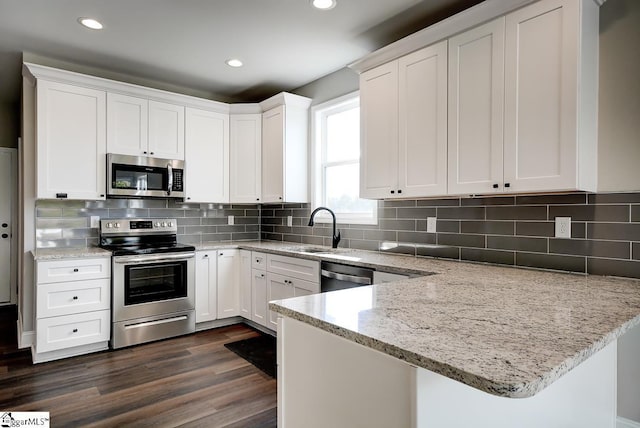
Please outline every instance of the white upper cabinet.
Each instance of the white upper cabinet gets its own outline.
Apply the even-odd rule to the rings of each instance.
[[[483,194],[503,191],[503,127],[504,81],[504,18],[499,18],[491,22],[473,29],[451,38],[449,42],[448,162],[448,194]]]
[[[360,79],[361,113],[361,158],[360,197],[374,199],[398,197],[402,198],[438,195],[446,193],[447,163],[447,42],[443,41],[363,73]]]
[[[308,110],[311,100],[307,98],[291,94],[282,93],[260,103],[265,111],[262,116],[262,202],[269,203],[276,202],[308,202],[307,176],[308,172]]]
[[[512,192],[577,190],[596,190],[597,104],[597,70],[598,6],[592,1],[562,0],[543,0],[506,15],[505,74],[505,104],[504,185]]]
[[[360,181],[360,197],[374,199],[389,198],[398,187],[397,173],[398,153],[398,62],[394,61],[363,73],[360,77],[361,148]]]
[[[506,0],[502,2],[485,2],[376,52],[353,64],[353,68],[360,70],[362,136],[361,165],[361,198],[380,198],[585,190],[597,191],[598,175],[609,173],[598,169],[597,146],[598,26],[599,2],[591,0],[556,0],[524,1]],[[448,59],[441,42],[419,51],[419,41],[441,40],[448,37]],[[448,64],[448,78],[441,77],[440,70]],[[384,64],[384,58],[400,58]],[[444,87],[449,96],[440,95]]]
[[[230,203],[261,203],[262,185],[262,114],[231,114],[230,119],[230,146],[231,154]],[[272,138],[272,143],[278,139]],[[269,129],[270,133],[274,131]]]
[[[136,156],[150,156],[169,159],[184,159],[184,142],[185,110],[183,106],[160,102],[122,94],[109,93],[107,97],[107,146],[110,153],[122,154]]]
[[[185,168],[185,201],[201,203],[229,203],[229,116],[225,114],[191,108],[186,108]]]
[[[69,199],[92,200],[105,199],[106,173],[106,96],[105,92],[71,85],[43,80],[37,80],[37,121],[36,125],[37,163],[37,181],[36,198],[41,199],[65,198]]]

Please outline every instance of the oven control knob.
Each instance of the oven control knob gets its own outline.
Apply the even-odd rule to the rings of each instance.
[[[162,224],[162,227],[166,227],[167,226],[166,222],[162,222],[161,226]]]
[[[106,222],[106,228],[110,228],[112,227],[112,223],[108,222],[107,224]]]
[[[156,227],[160,227],[160,223],[158,222],[156,222],[154,226]]]
[[[120,223],[115,223],[115,228],[120,228],[121,224],[120,226]]]
[[[171,222],[169,222],[168,225],[169,227],[173,227],[173,223]]]

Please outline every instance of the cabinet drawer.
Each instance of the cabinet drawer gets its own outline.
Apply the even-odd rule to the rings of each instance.
[[[315,261],[291,257],[268,254],[267,257],[267,271],[290,277],[304,280],[316,283],[319,283],[320,277],[320,269],[319,262]]]
[[[291,288],[291,295],[284,297],[278,297],[283,299],[284,298],[293,297],[317,293],[320,293],[320,284],[317,282],[313,282],[290,277],[277,274],[269,273],[268,276],[269,283],[279,283]]]
[[[37,262],[37,283],[39,284],[71,281],[93,279],[110,278],[111,258],[103,257],[105,258],[81,259],[72,259],[49,261],[43,261]]]
[[[264,253],[256,252],[252,252],[252,269],[266,270],[267,255]]]
[[[45,284],[38,285],[36,293],[37,295],[37,318],[42,318],[101,310],[108,310],[110,307],[110,281],[107,277],[103,279]]]
[[[46,352],[105,341],[108,341],[110,337],[110,310],[92,312],[40,319],[36,321],[36,349],[38,353]]]

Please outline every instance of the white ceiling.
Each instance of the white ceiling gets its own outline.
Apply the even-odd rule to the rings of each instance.
[[[76,64],[193,89],[224,101],[258,101],[283,90],[291,90],[339,69],[370,52],[452,13],[475,4],[481,0],[338,0],[338,5],[330,11],[320,11],[310,7],[310,0],[0,0],[0,102],[16,102],[19,98],[21,53],[26,52]],[[77,23],[77,17],[94,17],[105,25],[102,31],[88,30]],[[241,58],[246,65],[239,69],[231,69],[223,61],[233,57]]]

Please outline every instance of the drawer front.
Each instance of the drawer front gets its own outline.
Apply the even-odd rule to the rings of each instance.
[[[111,262],[111,258],[101,258],[85,259],[80,258],[76,259],[70,259],[50,261],[41,261],[37,262],[37,284],[64,282],[92,279],[110,278]]]
[[[40,319],[36,321],[36,350],[40,353],[63,349],[105,341],[108,341],[110,337],[110,311],[106,310],[87,313]]]
[[[320,283],[320,263],[316,261],[269,254],[267,256],[267,271],[270,272],[315,283]]]
[[[252,252],[252,269],[266,270],[267,259],[267,255],[264,253],[256,252]]]
[[[311,294],[320,293],[320,284],[316,282],[313,282],[290,277],[277,274],[269,273],[268,275],[268,279],[270,283],[276,282],[292,288],[292,293],[294,293],[287,297],[294,297]],[[281,298],[288,298],[286,297],[278,297]]]
[[[37,288],[37,305],[36,314],[37,318],[42,318],[102,310],[108,310],[110,307],[110,279],[96,279],[98,280],[77,281],[62,283],[40,284]]]

